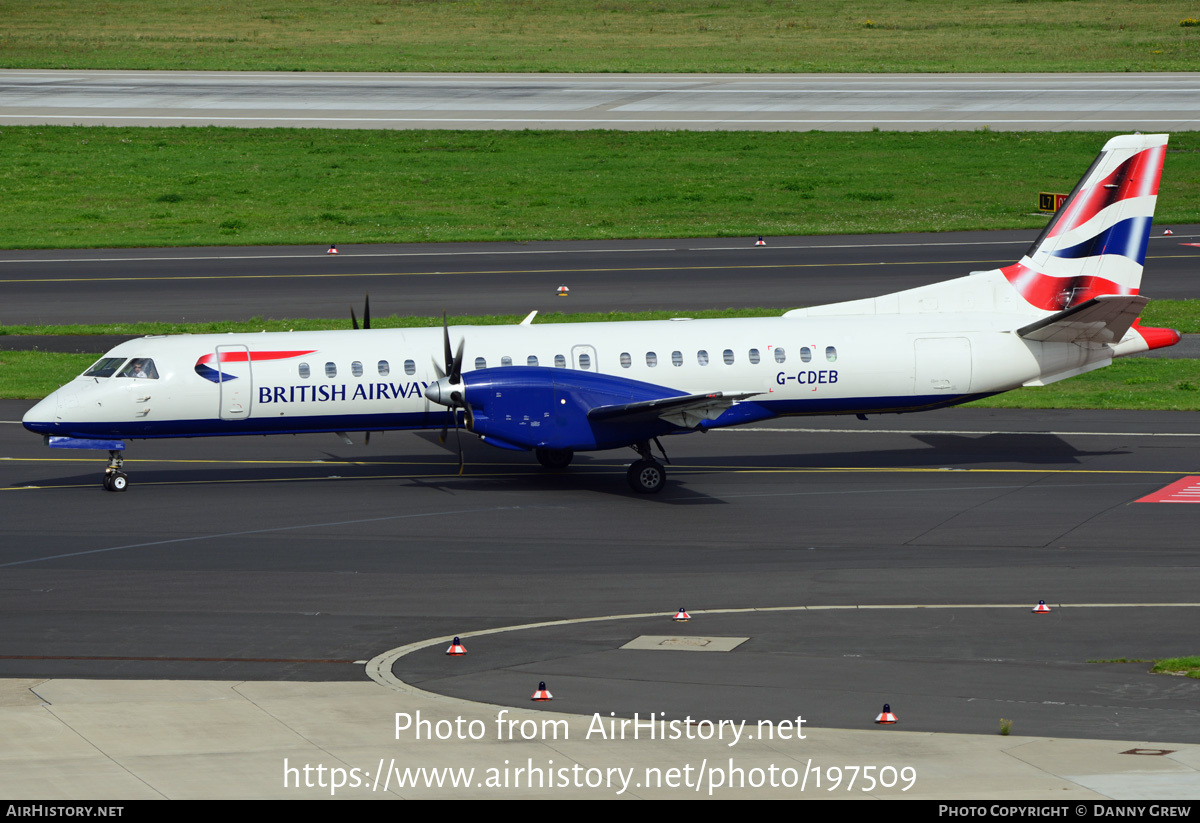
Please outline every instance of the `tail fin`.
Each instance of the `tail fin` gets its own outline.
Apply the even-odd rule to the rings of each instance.
[[[1000,270],[1027,302],[1039,309],[1056,312],[1076,306],[1100,295],[1130,295],[1138,293],[1155,206],[1168,135],[1133,135],[1114,136],[1106,145],[1049,224],[1020,261]]]

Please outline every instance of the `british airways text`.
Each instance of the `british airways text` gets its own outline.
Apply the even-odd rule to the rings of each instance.
[[[259,404],[276,403],[317,402],[355,400],[384,400],[422,398],[427,382],[414,381],[406,383],[377,382],[373,383],[357,384],[352,393],[348,393],[347,384],[325,385],[260,386],[258,400]]]

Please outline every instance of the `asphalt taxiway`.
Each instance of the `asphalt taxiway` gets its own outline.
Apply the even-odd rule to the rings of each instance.
[[[0,324],[118,323],[144,320],[206,322],[268,317],[348,317],[351,305],[360,310],[368,293],[373,315],[526,315],[530,310],[588,312],[809,306],[874,296],[1008,265],[1020,259],[1038,231],[997,231],[916,234],[768,237],[761,248],[748,238],[339,246],[339,255],[328,255],[326,247],[265,247],[158,249],[0,250]],[[1182,299],[1196,296],[1196,272],[1200,259],[1200,225],[1174,225],[1170,236],[1157,229],[1149,244],[1142,292],[1153,299]],[[569,297],[557,297],[558,286],[568,285]]]
[[[1001,716],[1015,715],[1024,734],[1197,743],[1199,682],[1148,674],[1146,664],[1112,663],[1191,653],[1199,603],[1193,513],[1188,505],[1135,502],[1200,469],[1200,425],[1192,414],[947,410],[864,421],[816,418],[668,440],[670,488],[649,499],[629,493],[621,454],[581,455],[565,473],[546,473],[532,460],[468,442],[467,471],[457,477],[454,453],[431,435],[391,433],[348,447],[332,436],[137,442],[129,452],[130,492],[109,494],[99,486],[102,459],[50,452],[13,422],[0,425],[0,499],[6,535],[0,561],[7,583],[0,669],[4,676],[362,681],[364,661],[397,646],[457,634],[470,638],[471,656],[458,662],[434,646],[396,660],[395,676],[426,689],[487,703],[523,706],[540,679],[557,689],[556,711],[662,712],[755,720],[804,713],[815,728],[862,728],[884,702],[906,706],[906,730],[987,733]],[[640,636],[747,637],[733,652],[621,648]],[[580,618],[600,619],[472,637],[487,630]],[[26,404],[4,401],[0,416],[15,421]],[[679,606],[696,612],[684,627],[668,619]],[[1039,598],[1055,607],[1051,615],[1031,614]]]

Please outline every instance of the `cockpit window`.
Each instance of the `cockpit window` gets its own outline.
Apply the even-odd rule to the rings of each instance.
[[[125,361],[124,357],[107,357],[99,360],[94,365],[84,372],[83,376],[102,377],[111,377]]]
[[[126,377],[150,379],[158,379],[158,373],[151,358],[133,358],[118,374],[119,377]]]

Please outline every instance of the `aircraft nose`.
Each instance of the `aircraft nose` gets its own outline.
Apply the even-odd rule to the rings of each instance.
[[[51,433],[59,419],[59,401],[58,392],[54,392],[36,404],[26,412],[22,419],[23,426],[30,431],[38,433]]]

